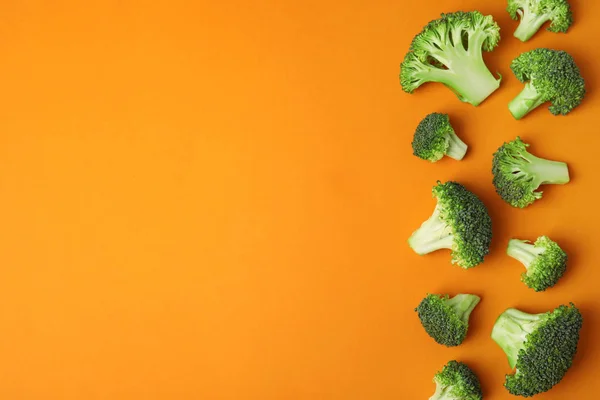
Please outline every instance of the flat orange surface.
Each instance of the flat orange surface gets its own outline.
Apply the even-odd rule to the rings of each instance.
[[[3,1],[0,13],[1,81],[0,134],[0,398],[10,400],[198,400],[424,400],[434,392],[433,375],[450,358],[468,362],[481,378],[486,400],[512,399],[502,386],[509,363],[489,336],[494,320],[507,306],[537,313],[574,300],[585,317],[578,356],[563,382],[539,399],[598,399],[600,353],[598,216],[599,72],[600,3],[573,0],[576,23],[566,36],[543,31],[524,45],[511,36],[516,25],[504,10],[504,1],[286,1],[264,0],[242,2],[146,1]],[[504,33],[499,49],[485,57],[490,68],[504,76],[501,89],[478,108],[462,103],[442,85],[425,85],[412,96],[402,92],[398,80],[399,65],[413,37],[431,18],[460,9],[494,14]],[[405,240],[433,211],[432,185],[450,179],[460,181],[483,198],[495,221],[492,252],[484,264],[468,272],[450,265],[448,251],[420,257],[411,252]],[[518,123],[508,114],[507,103],[521,88],[508,66],[520,52],[542,46],[566,50],[575,56],[590,89],[584,103],[568,117],[553,117],[544,107]],[[542,200],[526,210],[512,209],[497,197],[491,183],[491,155],[501,143],[518,135],[531,144],[533,154],[570,163],[572,183],[546,189]],[[476,293],[483,297],[472,316],[468,340],[452,350],[438,346],[423,331],[413,310],[425,293]],[[557,287],[537,294],[520,283],[521,266],[503,254],[509,237],[534,238],[543,233],[555,238],[570,254],[569,270]],[[418,120],[431,111],[448,112],[460,137],[471,146],[464,162],[448,160],[432,165],[412,156],[410,142]]]

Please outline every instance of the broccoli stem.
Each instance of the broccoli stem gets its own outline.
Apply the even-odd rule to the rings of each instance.
[[[431,400],[441,400],[448,399],[447,395],[451,388],[450,386],[444,385],[436,381],[436,390],[434,394],[428,399]]]
[[[411,236],[408,240],[409,245],[417,254],[422,255],[427,254],[440,249],[451,249],[453,245],[453,236],[446,223],[440,219],[440,207],[439,203],[434,210],[433,215],[420,226]]]
[[[519,352],[524,346],[527,335],[533,332],[539,324],[543,322],[548,313],[536,314],[529,314],[512,308],[507,310],[499,316],[493,328],[491,336],[494,341],[501,347],[507,356],[511,368],[515,368]]]
[[[511,113],[515,119],[519,120],[533,110],[538,107],[542,104],[546,102],[531,83],[532,82],[528,82],[525,86],[523,90],[509,103],[509,109]]]
[[[476,106],[482,102],[498,88],[500,84],[500,79],[496,79],[489,70],[485,64],[479,50],[479,55],[472,51],[457,50],[452,53],[449,61],[450,69],[441,71],[445,73],[440,77],[439,81],[455,92],[461,101],[469,103]]]
[[[541,27],[541,26],[550,19],[547,15],[537,15],[533,13],[529,12],[524,12],[520,13],[521,17],[520,23],[514,33],[514,36],[523,42],[525,42],[531,38]]]
[[[476,295],[470,294],[459,294],[450,299],[446,300],[446,302],[463,321],[463,322],[468,323],[470,314],[480,301],[480,297]]]
[[[568,166],[566,163],[562,162],[543,159],[535,156],[529,153],[525,157],[530,163],[523,168],[535,177],[533,184],[539,185],[544,184],[567,184],[570,180]]]
[[[507,254],[511,257],[521,262],[525,266],[526,270],[538,256],[544,252],[544,250],[540,248],[535,247],[535,245],[531,244],[526,241],[515,239],[510,239],[507,250]]]
[[[447,156],[456,160],[462,160],[466,154],[468,146],[454,133],[449,133],[449,145],[446,151]]]

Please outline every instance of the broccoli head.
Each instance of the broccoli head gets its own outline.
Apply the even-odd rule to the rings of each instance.
[[[586,93],[585,84],[579,69],[570,55],[564,51],[539,48],[521,54],[511,62],[511,69],[520,82],[525,83],[524,89],[509,104],[509,109],[516,120],[520,119],[539,106],[547,102],[552,102],[549,111],[555,115],[566,115],[581,103]]]
[[[436,373],[434,380],[436,386],[436,390],[433,396],[429,400],[482,400],[482,392],[479,380],[476,374],[464,363],[453,360],[447,363],[440,372]]]
[[[535,290],[536,292],[543,291],[555,285],[566,271],[567,257],[566,253],[560,248],[558,244],[546,236],[540,236],[533,245],[525,240],[512,239],[508,243],[507,254],[513,258],[521,262],[525,267],[527,271],[522,274],[522,281],[529,287]]]
[[[483,262],[484,258],[489,252],[492,235],[491,219],[486,207],[478,197],[459,183],[450,181],[443,184],[439,181],[432,191],[434,196],[437,200],[437,204],[431,217],[416,230],[408,240],[409,245],[417,254],[422,255],[441,249],[452,249],[452,262],[466,269],[473,267]]]
[[[511,394],[528,397],[550,390],[553,386],[560,382],[570,367],[577,350],[579,335],[583,320],[582,315],[571,302],[570,306],[561,305],[553,311],[539,314],[530,314],[514,309],[508,309],[497,319],[492,332],[492,338],[503,350],[506,354],[511,368],[516,368],[515,373],[507,375],[504,385]]]
[[[454,130],[450,123],[448,114],[435,113],[431,113],[424,118],[419,124],[415,132],[412,144],[414,155],[422,159],[434,162],[438,161],[445,155],[456,160],[460,160],[465,156],[467,149],[467,145],[456,135]]]
[[[478,296],[470,294],[459,294],[450,299],[448,295],[438,296],[440,295],[429,294],[423,299],[415,310],[417,312],[422,325],[427,333],[431,337],[438,343],[448,347],[452,347],[460,345],[464,340],[467,334],[468,328],[469,316],[480,300]]]
[[[520,23],[514,34],[515,37],[524,42],[528,40],[540,29],[542,25],[549,21],[551,22],[548,28],[548,31],[565,33],[573,22],[572,14],[568,0],[508,0],[508,5],[507,9],[512,19],[516,20],[520,19]]]
[[[482,51],[491,51],[496,47],[500,39],[499,27],[491,16],[485,16],[476,11],[442,14],[440,18],[429,23],[413,40],[409,50],[401,65],[400,82],[404,91],[410,94],[425,82],[439,82],[450,88],[457,95],[460,100],[477,106],[499,87],[501,81],[493,76],[485,64],[482,55]]]
[[[543,184],[567,184],[570,180],[568,166],[565,162],[552,161],[540,158],[530,154],[527,150],[528,145],[518,137],[514,140],[504,144],[494,153],[492,165],[493,181],[496,191],[503,200],[514,207],[523,208],[528,206],[542,197],[542,191],[535,191]]]

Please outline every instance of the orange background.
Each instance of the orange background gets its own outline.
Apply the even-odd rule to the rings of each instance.
[[[599,390],[598,262],[597,172],[600,141],[597,84],[600,3],[572,0],[576,22],[567,36],[542,32],[524,45],[511,36],[516,25],[504,10],[504,1],[289,1],[259,0],[250,2],[140,1],[2,1],[0,27],[2,97],[0,110],[0,399],[109,399],[306,400],[426,399],[434,392],[433,375],[450,358],[467,361],[480,376],[487,400],[511,399],[501,385],[509,367],[504,354],[488,337],[496,317],[508,306],[539,313],[571,300],[577,303],[585,317],[579,353],[564,381],[539,399],[597,399]],[[415,33],[440,13],[461,9],[494,14],[504,34],[498,50],[486,56],[490,69],[505,76],[501,88],[478,108],[460,102],[442,85],[426,85],[411,96],[402,92],[398,80],[399,65]],[[461,181],[485,200],[495,221],[492,253],[483,265],[467,272],[451,265],[446,250],[421,258],[410,251],[405,240],[434,210],[430,190],[437,179]],[[521,51],[543,46],[565,49],[575,56],[590,89],[584,103],[568,117],[553,117],[544,107],[518,123],[508,114],[507,103],[521,88],[508,65]],[[526,210],[512,209],[497,197],[491,184],[491,155],[501,143],[518,135],[531,143],[533,154],[570,163],[572,183],[545,189],[545,198]],[[484,298],[472,315],[468,340],[452,350],[438,346],[423,331],[413,310],[425,293],[475,292]],[[534,239],[543,233],[555,238],[570,254],[569,270],[558,286],[544,293],[534,293],[518,280],[523,267],[503,254],[509,237]],[[448,160],[432,165],[411,156],[411,136],[420,118],[432,111],[449,113],[458,135],[471,146],[464,162]]]

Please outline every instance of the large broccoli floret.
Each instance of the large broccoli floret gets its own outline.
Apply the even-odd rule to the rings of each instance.
[[[435,375],[434,380],[436,384],[436,390],[433,396],[429,400],[482,400],[482,392],[479,380],[475,373],[464,363],[452,360],[445,365],[442,370]]]
[[[565,162],[552,161],[540,158],[530,154],[527,150],[528,145],[518,137],[514,140],[503,144],[494,154],[492,167],[493,181],[496,191],[502,199],[514,207],[524,208],[542,197],[542,191],[535,192],[541,184],[567,184],[570,180],[568,166]]]
[[[560,248],[558,244],[546,236],[540,236],[533,245],[527,241],[515,239],[510,240],[508,245],[507,254],[519,261],[526,267],[527,271],[522,274],[522,281],[529,287],[538,292],[554,286],[563,275],[566,270],[567,260],[567,254]]]
[[[511,368],[516,368],[515,373],[506,375],[505,386],[511,394],[527,397],[550,390],[553,386],[560,382],[571,365],[576,352],[583,319],[578,309],[571,302],[570,306],[561,305],[553,311],[540,314],[530,314],[514,309],[508,309],[499,317],[495,324],[491,335],[493,339],[503,350],[506,354]]]
[[[433,162],[439,161],[445,155],[456,160],[460,160],[465,156],[467,149],[467,145],[456,135],[454,130],[450,123],[449,115],[440,113],[431,113],[424,118],[419,124],[415,132],[412,144],[414,156]]]
[[[437,204],[431,217],[416,230],[408,240],[409,245],[417,254],[422,255],[441,249],[452,249],[452,262],[466,269],[473,267],[483,262],[484,257],[488,254],[492,236],[491,219],[485,206],[479,198],[459,183],[451,181],[443,184],[439,182],[432,190],[433,194],[437,199]]]
[[[509,109],[515,119],[520,119],[539,106],[547,102],[552,102],[549,111],[555,115],[566,115],[581,103],[586,93],[585,84],[579,69],[570,55],[563,51],[540,48],[523,53],[511,62],[511,68],[516,77],[526,85],[519,95],[510,102]]]
[[[485,64],[482,55],[482,51],[491,51],[496,47],[500,39],[499,27],[491,16],[484,16],[478,11],[443,14],[439,19],[432,21],[414,38],[401,66],[400,80],[403,90],[410,94],[425,82],[438,82],[447,86],[458,96],[460,100],[477,106],[499,87],[501,81],[493,76]]]
[[[507,12],[508,11],[513,20],[521,20],[517,29],[514,33],[515,37],[524,42],[530,39],[541,27],[545,22],[552,21],[548,29],[550,32],[566,32],[573,22],[572,14],[568,0],[508,0]]]
[[[438,296],[440,295],[429,294],[423,299],[415,310],[417,312],[422,325],[427,333],[431,337],[438,343],[448,347],[452,347],[460,345],[464,340],[467,334],[468,328],[469,316],[480,300],[478,296],[470,294],[459,294],[450,299],[448,295]]]

